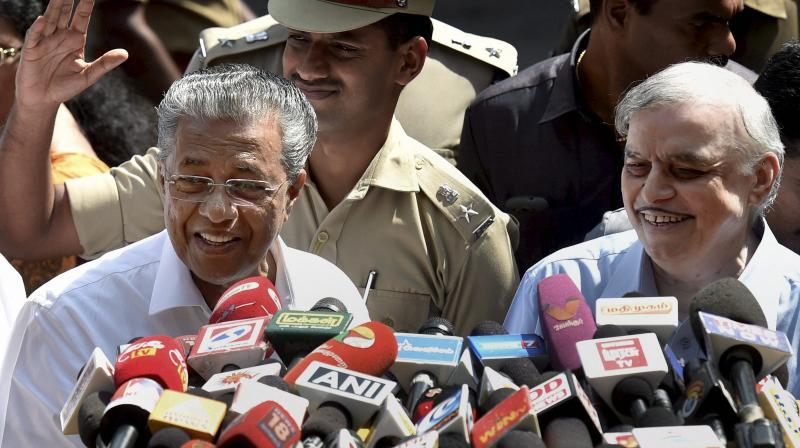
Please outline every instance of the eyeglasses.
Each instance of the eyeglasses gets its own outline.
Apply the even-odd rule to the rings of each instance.
[[[7,64],[5,63],[10,63],[20,54],[22,49],[21,47],[17,48],[8,48],[0,47],[0,65]]]
[[[213,179],[201,176],[181,175],[169,175],[167,180],[169,196],[178,200],[201,203],[205,201],[215,186],[224,186],[227,193],[233,204],[240,206],[263,206],[271,200],[282,186],[288,183],[288,179],[275,187],[265,181],[245,179],[229,179],[224,183],[214,183]]]

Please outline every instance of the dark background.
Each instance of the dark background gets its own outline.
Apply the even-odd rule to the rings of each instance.
[[[519,53],[518,62],[520,70],[548,57],[551,50],[559,40],[565,23],[573,8],[571,0],[438,0],[433,17],[468,32],[500,39],[510,43],[516,47]],[[267,4],[266,0],[244,0],[257,16],[266,14]]]

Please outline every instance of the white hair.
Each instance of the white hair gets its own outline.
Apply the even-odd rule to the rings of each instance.
[[[779,129],[766,100],[742,77],[716,65],[697,62],[686,62],[673,65],[650,77],[626,92],[616,109],[615,123],[618,134],[627,136],[632,115],[641,110],[659,106],[687,103],[702,103],[734,107],[738,112],[745,130],[749,137],[746,141],[734,140],[734,148],[744,153],[743,172],[751,173],[766,153],[773,153],[778,157],[781,169],[776,176],[770,192],[756,211],[760,214],[773,203],[778,191],[784,156],[784,146],[781,140]]]
[[[317,124],[315,112],[303,93],[287,80],[246,64],[223,64],[188,74],[173,83],[158,107],[158,145],[161,149],[160,160],[166,159],[175,149],[177,128],[181,118],[186,117],[204,120],[219,119],[229,119],[241,123],[253,122],[270,116],[276,119],[280,127],[282,144],[282,162],[287,172],[289,180],[293,182],[305,164],[316,140]]]

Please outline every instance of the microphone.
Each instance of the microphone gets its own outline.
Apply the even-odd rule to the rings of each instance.
[[[338,299],[331,297],[326,297],[319,300],[311,307],[310,311],[326,312],[337,313],[347,313],[348,311],[346,307],[343,302]]]
[[[264,340],[264,332],[269,318],[261,317],[247,319],[230,321],[206,325],[201,328],[191,353],[188,358],[189,365],[201,376],[207,380],[214,374],[224,371],[228,365],[231,370],[258,365],[272,353],[272,347]]]
[[[191,437],[184,431],[176,427],[168,427],[154,433],[148,443],[147,448],[179,448],[187,442],[191,441]]]
[[[395,333],[397,347],[397,357],[390,371],[394,375],[401,386],[408,385],[404,387],[408,393],[406,405],[407,409],[413,410],[421,397],[429,388],[436,387],[449,377],[459,364],[462,348],[462,338],[453,336],[426,335],[407,333]]]
[[[597,326],[608,325],[616,325],[629,334],[652,332],[656,334],[662,344],[666,344],[669,339],[679,324],[678,309],[678,303],[676,297],[624,297],[622,298],[598,298],[595,303],[595,317]]]
[[[546,428],[555,420],[569,417],[580,419],[591,434],[594,440],[599,441],[603,432],[599,416],[577,378],[571,371],[567,370],[559,373],[550,379],[530,389],[530,397],[533,410],[536,415],[540,428]]]
[[[327,364],[319,361],[313,361],[298,377],[295,383],[295,387],[300,396],[309,400],[309,412],[313,411],[323,404],[331,401],[335,402],[349,412],[353,423],[347,427],[361,427],[376,413],[388,395],[391,395],[397,386],[396,382]]]
[[[100,432],[103,441],[108,441],[109,448],[131,448],[137,446],[137,441],[149,438],[147,423],[150,412],[154,409],[164,389],[160,383],[148,378],[141,377],[128,380],[118,387],[106,408],[101,421]]]
[[[507,397],[475,422],[471,432],[472,447],[477,448],[487,448],[493,446],[508,433],[517,429],[527,431],[540,432],[538,422],[534,413],[530,397],[530,392],[526,386],[522,386],[521,388]]]
[[[391,328],[379,322],[371,321],[353,328],[323,343],[287,372],[284,379],[291,388],[297,379],[313,362],[317,361],[373,376],[383,375],[395,361],[398,351],[397,342]]]
[[[679,448],[686,447],[694,447],[725,448],[709,426],[674,426],[672,427],[658,427],[634,428],[632,432],[640,448],[663,448],[666,442],[671,447]],[[753,445],[736,445],[744,447]]]
[[[344,429],[344,428],[331,434],[327,437],[324,443],[326,448],[364,448],[364,443],[355,432],[349,429]]]
[[[423,419],[431,410],[447,399],[452,395],[461,390],[462,385],[449,385],[451,386],[437,387],[432,388],[425,392],[425,393],[418,403],[411,416],[413,422],[417,423]]]
[[[777,424],[783,435],[783,440],[787,448],[796,448],[800,447],[800,418],[797,413],[796,408],[796,403],[788,395],[777,380],[769,376],[766,381],[762,382],[760,390],[758,392],[758,401],[767,418],[773,421]]]
[[[575,418],[561,417],[553,420],[545,427],[543,437],[544,444],[549,448],[590,448],[595,447],[588,429],[582,420]]]
[[[287,391],[285,382],[281,379],[277,377],[264,377],[258,381],[252,380],[243,380],[237,386],[229,411],[235,415],[241,415],[245,413],[266,401],[273,401],[280,404],[284,409],[294,420],[298,426],[302,424],[307,409],[309,405],[309,401],[302,397],[292,394]]]
[[[725,384],[719,376],[715,368],[706,360],[690,359],[683,370],[686,384],[686,392],[677,403],[678,415],[688,423],[694,425],[708,425],[715,431],[720,439],[734,436],[732,429],[738,420],[737,409],[733,398]],[[725,428],[730,429],[726,435]]]
[[[77,431],[83,444],[88,447],[94,447],[102,443],[99,439],[102,418],[106,407],[111,399],[112,393],[105,391],[96,391],[86,395],[83,399],[77,413]]]
[[[332,298],[321,299],[310,311],[281,310],[276,314],[267,327],[265,335],[272,344],[279,356],[285,363],[289,364],[296,358],[304,356],[322,344],[347,330],[353,320],[352,316],[343,305],[332,302]],[[335,309],[341,311],[331,311]]]
[[[454,434],[459,439],[463,439],[464,443],[468,444],[474,421],[473,406],[470,402],[469,389],[466,385],[462,385],[460,389],[432,409],[417,425],[417,434],[423,434],[432,430],[438,431],[441,440],[443,435],[450,434]]]
[[[763,324],[763,314],[758,303],[746,286],[734,279],[723,279],[712,284],[701,290],[693,300],[690,310],[692,328],[698,341],[706,350],[708,356],[732,384],[739,401],[739,417],[742,422],[751,423],[763,417],[763,412],[758,405],[755,389],[755,380],[773,372],[791,356],[792,351],[785,334],[755,325],[732,320],[723,316],[736,316],[747,321],[758,319]]]
[[[217,444],[217,448],[291,448],[300,440],[300,430],[294,419],[281,405],[272,401],[268,401],[258,405],[232,422],[225,431],[220,434]]]
[[[439,316],[435,316],[426,320],[420,327],[417,332],[420,334],[445,336],[455,336],[455,326],[447,319]]]
[[[439,434],[437,430],[432,430],[424,434],[409,438],[394,447],[395,448],[439,448]]]
[[[516,384],[507,376],[500,373],[490,367],[485,367],[483,370],[483,375],[480,384],[480,388],[478,396],[478,406],[483,408],[488,400],[496,391],[505,389],[518,390],[519,386]]]
[[[167,336],[149,336],[139,339],[127,347],[117,358],[114,370],[114,381],[117,388],[134,378],[149,378],[157,382],[164,388],[184,392],[188,386],[188,378],[187,367],[181,346],[174,338]]]
[[[517,358],[530,358],[537,368],[544,368],[548,362],[548,356],[544,341],[541,337],[535,334],[519,334],[511,335],[498,323],[491,321],[485,321],[478,325],[467,338],[468,345],[472,354],[480,366],[493,368],[498,371],[508,359]]]
[[[349,429],[352,425],[352,421],[349,412],[337,403],[332,401],[325,403],[312,413],[303,425],[301,431],[302,442],[304,447],[311,448],[322,448],[328,436],[337,432],[342,429]]]
[[[415,435],[416,431],[413,423],[403,407],[394,395],[388,395],[377,414],[365,440],[366,448],[373,448],[377,446],[395,446],[402,439],[406,437]]]
[[[209,324],[213,324],[262,317],[271,319],[276,312],[281,309],[281,300],[274,285],[267,277],[255,276],[240,280],[228,288],[221,296],[214,308],[209,319]]]
[[[529,431],[517,430],[512,430],[499,440],[496,446],[499,448],[515,448],[519,447],[534,448],[547,448],[545,444],[538,434]]]
[[[109,396],[115,391],[114,372],[114,367],[110,362],[101,349],[96,347],[92,352],[88,360],[82,369],[75,384],[59,414],[62,431],[64,435],[78,434],[78,419],[79,410],[86,398],[92,394],[102,391],[109,392]]]
[[[615,403],[612,397],[612,393],[616,385],[625,378],[635,376],[644,380],[650,385],[651,391],[656,388],[665,376],[668,370],[667,364],[657,337],[654,333],[640,334],[588,340],[578,342],[576,347],[585,377],[592,387],[603,399],[606,403],[614,407]],[[614,408],[616,412],[623,415],[628,414],[625,409]]]
[[[479,387],[478,380],[472,360],[471,350],[462,350],[458,363],[445,383],[449,385],[458,385],[465,384],[473,391],[477,391]]]
[[[252,380],[257,381],[261,378],[268,376],[280,376],[285,369],[278,360],[266,360],[261,364],[256,366],[224,372],[213,375],[203,384],[202,389],[210,393],[211,397],[215,398],[223,394],[230,392],[234,392],[238,384],[244,380]]]
[[[575,348],[576,342],[592,339],[596,329],[596,325],[590,309],[579,289],[566,274],[557,274],[543,279],[537,286],[542,331],[545,339],[548,343],[550,362],[555,370],[573,369],[581,369],[581,361]]]
[[[148,425],[152,433],[159,431],[168,427],[176,427],[186,432],[193,439],[212,441],[218,430],[226,413],[226,405],[218,401],[198,396],[180,392],[166,390],[162,394],[149,416]]]

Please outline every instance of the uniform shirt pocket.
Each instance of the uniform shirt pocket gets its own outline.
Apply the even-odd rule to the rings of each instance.
[[[431,301],[430,296],[423,294],[401,292],[386,290],[372,289],[369,293],[366,304],[371,320],[381,322],[391,327],[397,332],[407,332],[416,333],[419,327],[428,317],[430,313]],[[359,292],[363,295],[364,289],[359,287]]]

